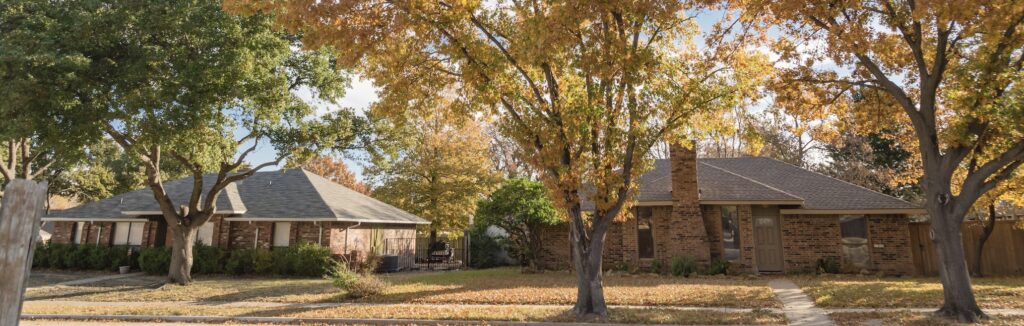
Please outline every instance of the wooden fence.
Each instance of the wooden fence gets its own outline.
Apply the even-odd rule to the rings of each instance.
[[[1024,227],[1021,227],[1024,222],[1011,220],[997,221],[993,232],[985,244],[982,256],[982,270],[985,275],[999,276],[1008,275],[1024,275]],[[931,228],[928,222],[910,224],[911,241],[914,263],[919,275],[932,276],[938,276],[938,261],[930,234]],[[961,234],[969,268],[973,271],[978,239],[982,231],[981,225],[976,221],[964,222]]]

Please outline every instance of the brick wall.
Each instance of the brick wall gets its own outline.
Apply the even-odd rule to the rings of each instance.
[[[839,222],[839,215],[784,215],[782,226],[785,266],[786,272],[814,272],[818,259],[832,257],[842,260],[844,255],[841,239],[841,230]],[[896,275],[914,274],[914,269],[910,244],[908,220],[904,215],[869,215],[867,224],[868,232],[868,249],[871,255],[867,271]]]
[[[554,270],[567,270],[572,268],[569,240],[569,223],[560,223],[560,224],[542,227],[541,231],[543,244],[538,256],[539,264],[542,268]]]
[[[250,249],[254,248],[254,242],[256,248],[270,249],[272,238],[273,222],[261,222],[235,221],[229,223],[230,233],[230,249]]]
[[[781,220],[784,263],[784,272],[813,272],[816,268],[818,259],[826,257],[833,257],[840,260],[843,254],[840,238],[840,231],[838,217],[834,215],[782,215]]]
[[[113,227],[113,223],[109,222],[85,222],[82,232],[82,243],[87,244],[97,244],[97,237],[100,245],[110,245]],[[54,224],[54,231],[51,237],[51,243],[70,244],[74,238],[72,238],[76,222],[49,222]]]
[[[869,246],[871,261],[876,271],[894,275],[908,275],[916,273],[913,262],[908,220],[906,216],[900,215],[873,215],[868,217]]]

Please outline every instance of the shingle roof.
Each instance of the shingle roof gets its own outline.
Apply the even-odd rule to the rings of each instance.
[[[746,157],[742,158],[700,159],[702,165],[717,167],[774,188],[804,199],[802,208],[816,210],[873,209],[912,209],[919,208],[908,202],[843,181],[804,169],[793,165],[769,158],[761,157]],[[714,180],[706,180],[714,183]]]
[[[371,223],[414,224],[430,224],[428,221],[302,169],[259,172],[248,178],[229,186],[218,199],[218,212],[234,213],[233,219],[288,219],[333,220]],[[142,189],[50,214],[48,218],[72,217],[77,218],[120,218],[131,217],[121,212],[159,210],[149,189]],[[175,204],[185,203],[191,191],[191,179],[187,178],[166,183],[165,187],[174,200]],[[214,178],[211,173],[204,178]],[[213,183],[212,179],[203,184]]]
[[[741,158],[703,158],[698,160],[697,170],[700,199],[701,203],[728,202],[776,202],[799,206],[803,209],[820,210],[889,209],[913,209],[918,208],[908,202],[783,162],[763,157],[743,157]],[[672,201],[671,180],[671,162],[665,158],[654,162],[653,169],[639,176],[637,198],[639,203]],[[583,209],[593,209],[593,204],[584,199]]]

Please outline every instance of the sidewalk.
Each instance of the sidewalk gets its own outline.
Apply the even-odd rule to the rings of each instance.
[[[777,298],[782,302],[784,306],[783,311],[790,325],[805,326],[834,326],[835,324],[828,316],[824,310],[815,306],[814,302],[793,282],[787,279],[777,279],[769,281],[769,285]]]

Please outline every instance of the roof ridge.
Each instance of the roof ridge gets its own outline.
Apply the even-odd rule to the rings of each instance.
[[[790,196],[801,200],[806,201],[806,199],[804,198],[771,186],[764,183],[733,172],[718,166],[705,162],[698,162],[698,164],[702,164],[741,178],[752,182],[770,189]],[[699,179],[698,181],[698,187],[699,185]]]
[[[810,169],[806,169],[774,158],[761,156],[756,156],[752,158],[761,158],[766,159],[787,165],[796,168],[827,178],[841,182],[867,191],[876,194],[891,198],[905,203],[916,207],[919,205],[907,201],[895,196],[885,194],[863,186],[855,184],[851,182],[841,179],[829,176]]]

